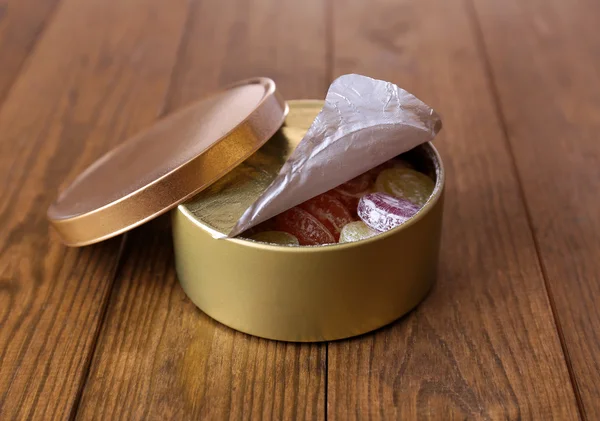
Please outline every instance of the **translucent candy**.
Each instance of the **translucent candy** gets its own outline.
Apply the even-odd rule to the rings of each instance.
[[[372,175],[367,172],[367,173],[362,174],[355,178],[347,182],[342,184],[335,189],[341,192],[350,195],[363,193],[368,190],[371,185],[374,181]]]
[[[361,197],[371,191],[373,187],[375,179],[374,175],[369,173],[365,173],[335,188],[329,192],[342,202],[350,212],[353,217],[357,217],[357,209],[358,203]]]
[[[294,207],[280,214],[275,217],[275,224],[276,230],[286,232],[295,236],[298,240],[300,245],[314,245],[335,243],[335,239],[332,233],[318,220],[308,212],[298,207]]]
[[[382,171],[377,177],[375,184],[375,190],[379,192],[384,192],[396,197],[406,199],[419,206],[423,206],[431,195],[434,189],[434,182],[427,176],[417,171],[407,168],[390,168]]]
[[[358,215],[366,225],[377,231],[384,232],[402,224],[415,214],[420,208],[406,199],[402,198],[397,198],[385,193],[378,192],[368,194],[362,197],[358,206]]]
[[[249,237],[251,239],[262,242],[273,244],[291,246],[299,246],[299,240],[293,235],[286,232],[280,231],[263,231],[265,232],[260,232]]]
[[[412,168],[411,164],[400,158],[394,158],[339,186],[329,191],[348,208],[353,217],[357,215],[356,211],[360,198],[366,194],[375,191],[375,183],[376,179],[381,172],[387,169],[398,168]]]
[[[333,235],[336,242],[339,238],[340,232],[345,225],[355,220],[350,212],[344,204],[331,193],[326,192],[299,205],[299,207],[307,211],[322,223]]]
[[[368,172],[373,178],[373,183],[378,175],[383,171],[387,169],[398,168],[405,168],[412,169],[413,167],[411,164],[401,158],[394,158],[372,169]]]
[[[368,226],[362,221],[356,221],[348,224],[344,226],[340,234],[339,243],[343,243],[357,241],[365,239],[373,236],[379,233]]]

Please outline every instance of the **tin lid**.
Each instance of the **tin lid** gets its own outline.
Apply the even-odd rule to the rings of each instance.
[[[82,246],[108,239],[131,229],[170,210],[218,180],[260,148],[282,126],[288,107],[276,91],[275,82],[266,78],[256,78],[240,82],[167,116],[103,156],[77,177],[73,183],[62,192],[48,210],[47,217],[65,244],[71,246]]]

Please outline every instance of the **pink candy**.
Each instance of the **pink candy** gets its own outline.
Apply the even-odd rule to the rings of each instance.
[[[419,211],[420,207],[403,198],[397,198],[385,193],[378,192],[367,194],[360,199],[358,206],[358,215],[364,223],[373,229],[382,232],[389,230],[402,224]]]

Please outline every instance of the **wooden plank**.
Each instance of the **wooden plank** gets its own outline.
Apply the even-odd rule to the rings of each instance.
[[[0,105],[14,80],[17,76],[24,62],[29,55],[37,40],[52,16],[54,10],[60,0],[46,0],[42,1],[36,0],[0,0]]]
[[[177,282],[173,264],[169,221],[163,218],[131,234],[130,250],[121,274],[117,280],[78,415],[82,419],[95,417],[117,419],[324,419],[326,346],[285,344],[251,337],[218,324],[199,311],[185,296]],[[324,28],[323,8],[320,1],[303,2],[272,0],[249,1],[241,0],[234,2],[193,2],[167,109],[172,110],[220,86],[239,79],[260,75],[273,76],[287,97],[323,97],[326,87]],[[303,37],[304,43],[290,42]]]
[[[503,113],[510,144],[514,152],[548,285],[552,298],[584,412],[589,420],[600,419],[600,364],[598,360],[600,353],[600,220],[598,188],[600,177],[600,146],[598,139],[600,128],[600,37],[597,29],[600,18],[600,3],[592,0],[569,2],[534,0],[523,2],[511,0],[499,3],[493,1],[479,0],[474,2]]]
[[[185,18],[186,1],[166,4],[159,0],[122,0],[115,2],[100,0],[65,0],[38,45],[34,54],[9,93],[0,112],[0,187],[3,199],[0,203],[0,406],[0,419],[67,419],[77,402],[109,295],[119,254],[120,239],[80,250],[65,249],[45,221],[45,212],[58,189],[109,148],[153,121],[164,100]]]
[[[375,334],[330,344],[328,354],[328,413],[331,420],[376,419],[577,419],[577,406],[545,288],[524,206],[486,76],[484,64],[477,48],[476,33],[463,2],[439,0],[381,0],[368,2],[338,0],[334,8],[334,74],[360,72],[396,82],[432,105],[443,115],[445,127],[437,142],[448,171],[444,226],[439,277],[432,293],[413,313]]]

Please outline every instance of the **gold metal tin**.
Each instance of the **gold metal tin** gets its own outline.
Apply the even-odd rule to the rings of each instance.
[[[152,126],[102,157],[80,175],[49,208],[48,217],[64,243],[70,246],[81,246],[101,241],[136,227],[173,208],[215,182],[256,152],[280,127],[287,112],[287,105],[276,91],[275,83],[267,78],[255,78],[239,82],[167,116]]]
[[[290,247],[270,245],[242,239],[215,239],[210,235],[211,228],[193,213],[187,204],[180,205],[173,213],[173,231],[176,267],[180,282],[185,292],[200,309],[221,323],[246,333],[275,340],[306,342],[342,339],[371,331],[396,320],[414,307],[425,297],[436,277],[442,218],[444,175],[442,162],[434,146],[428,143],[420,146],[409,153],[412,161],[435,178],[435,188],[432,196],[418,214],[400,227],[361,242],[310,247]],[[294,109],[302,104],[290,101],[290,120],[293,121]],[[286,129],[289,134],[303,132],[288,125]]]

